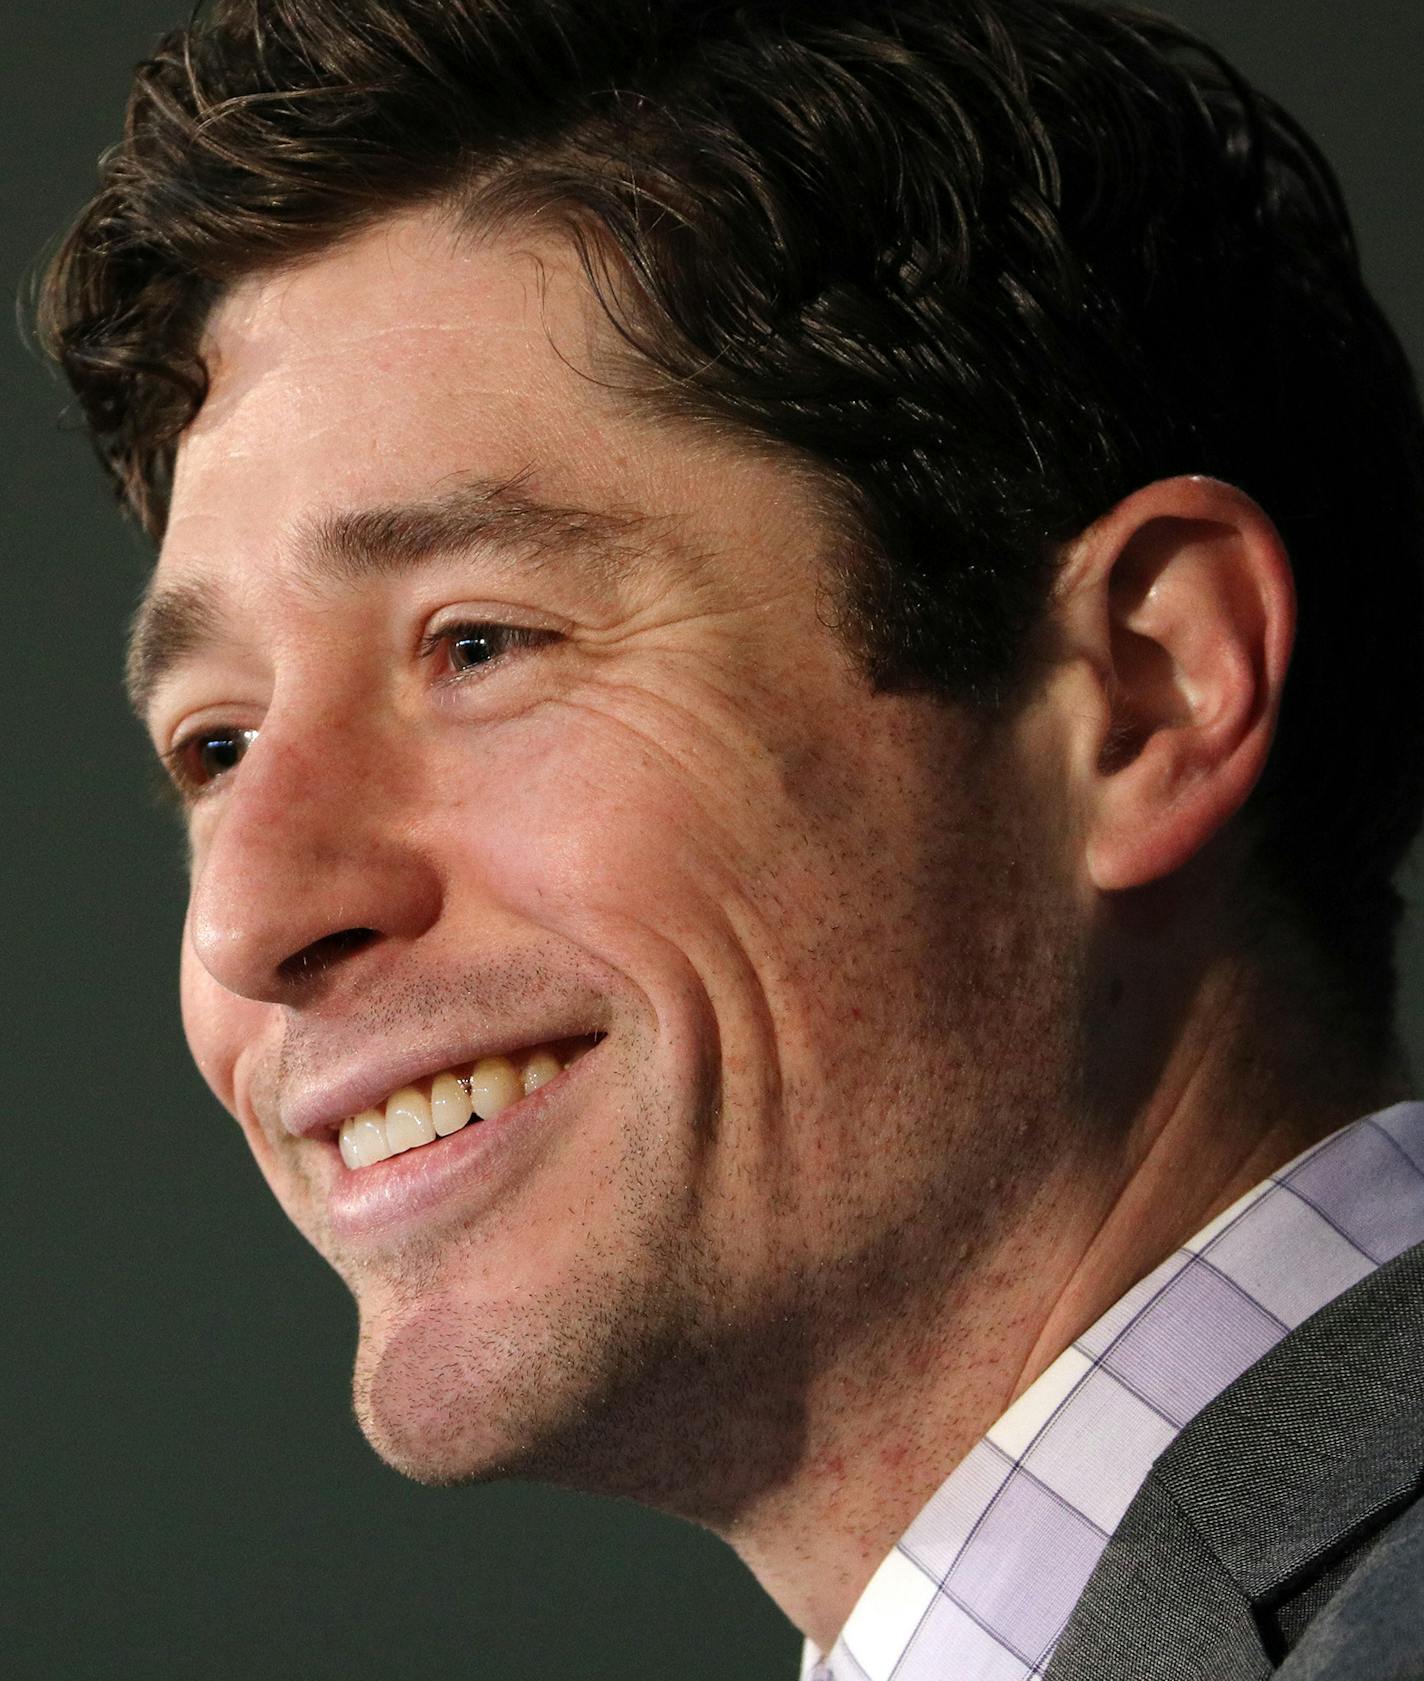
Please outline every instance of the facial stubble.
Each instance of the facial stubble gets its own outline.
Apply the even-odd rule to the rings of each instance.
[[[865,1149],[889,1153],[899,1169],[888,1182],[849,1163],[837,1195],[817,1214],[815,1243],[783,1247],[774,1273],[748,1282],[728,1252],[737,1234],[716,1182],[669,1168],[669,1155],[688,1134],[726,1134],[727,1116],[686,1117],[639,1086],[632,1049],[607,1075],[621,1081],[629,1123],[602,1224],[581,1237],[574,1269],[514,1305],[464,1288],[480,1235],[457,1233],[357,1288],[363,1323],[355,1377],[356,1416],[382,1458],[419,1482],[448,1484],[514,1477],[632,1498],[725,1532],[759,1497],[795,1473],[814,1427],[811,1409],[829,1371],[885,1370],[926,1337],[965,1321],[1004,1244],[1070,1144],[1054,1121],[1069,1111],[1082,1059],[1078,1012],[1084,990],[1078,941],[1060,884],[1025,869],[1022,834],[978,852],[973,888],[960,898],[959,934],[947,982],[908,987],[898,1002],[906,1043],[939,1047],[920,1074],[893,1068],[875,1104]],[[817,1089],[787,1088],[784,1107],[804,1125],[835,1103],[863,1101],[855,1075],[828,1066]],[[904,951],[904,974],[928,977],[922,952]],[[854,1383],[840,1386],[843,1406],[859,1405]]]

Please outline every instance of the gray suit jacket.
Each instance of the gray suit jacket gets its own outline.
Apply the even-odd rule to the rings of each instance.
[[[1157,1462],[1101,1557],[1049,1666],[1046,1681],[1253,1681],[1276,1674],[1283,1681],[1424,1681],[1424,1408],[1424,1244],[1384,1266],[1296,1329],[1193,1420]]]

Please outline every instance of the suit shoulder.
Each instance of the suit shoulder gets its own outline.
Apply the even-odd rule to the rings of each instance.
[[[1424,1501],[1417,1496],[1404,1512],[1382,1529],[1344,1583],[1311,1620],[1300,1641],[1278,1671],[1279,1681],[1424,1681]]]

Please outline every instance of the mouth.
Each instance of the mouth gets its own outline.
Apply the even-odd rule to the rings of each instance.
[[[557,1079],[604,1037],[598,1033],[540,1044],[508,1055],[483,1057],[474,1062],[439,1071],[393,1091],[382,1104],[343,1119],[337,1134],[340,1156],[347,1169],[358,1174],[397,1155],[412,1151],[425,1151],[470,1128],[476,1128],[513,1108]]]

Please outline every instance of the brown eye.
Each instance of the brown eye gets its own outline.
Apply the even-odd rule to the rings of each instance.
[[[256,729],[217,728],[199,731],[180,742],[166,758],[171,773],[181,791],[195,795],[235,767],[241,760],[257,735]]]
[[[504,627],[495,626],[473,627],[462,627],[448,636],[451,664],[455,670],[467,670],[496,658],[502,651],[506,639],[503,634]]]
[[[457,676],[490,664],[513,652],[531,647],[554,639],[554,633],[530,627],[490,622],[469,622],[449,625],[436,630],[424,639],[420,651],[423,657],[430,657],[443,650],[451,672]]]

